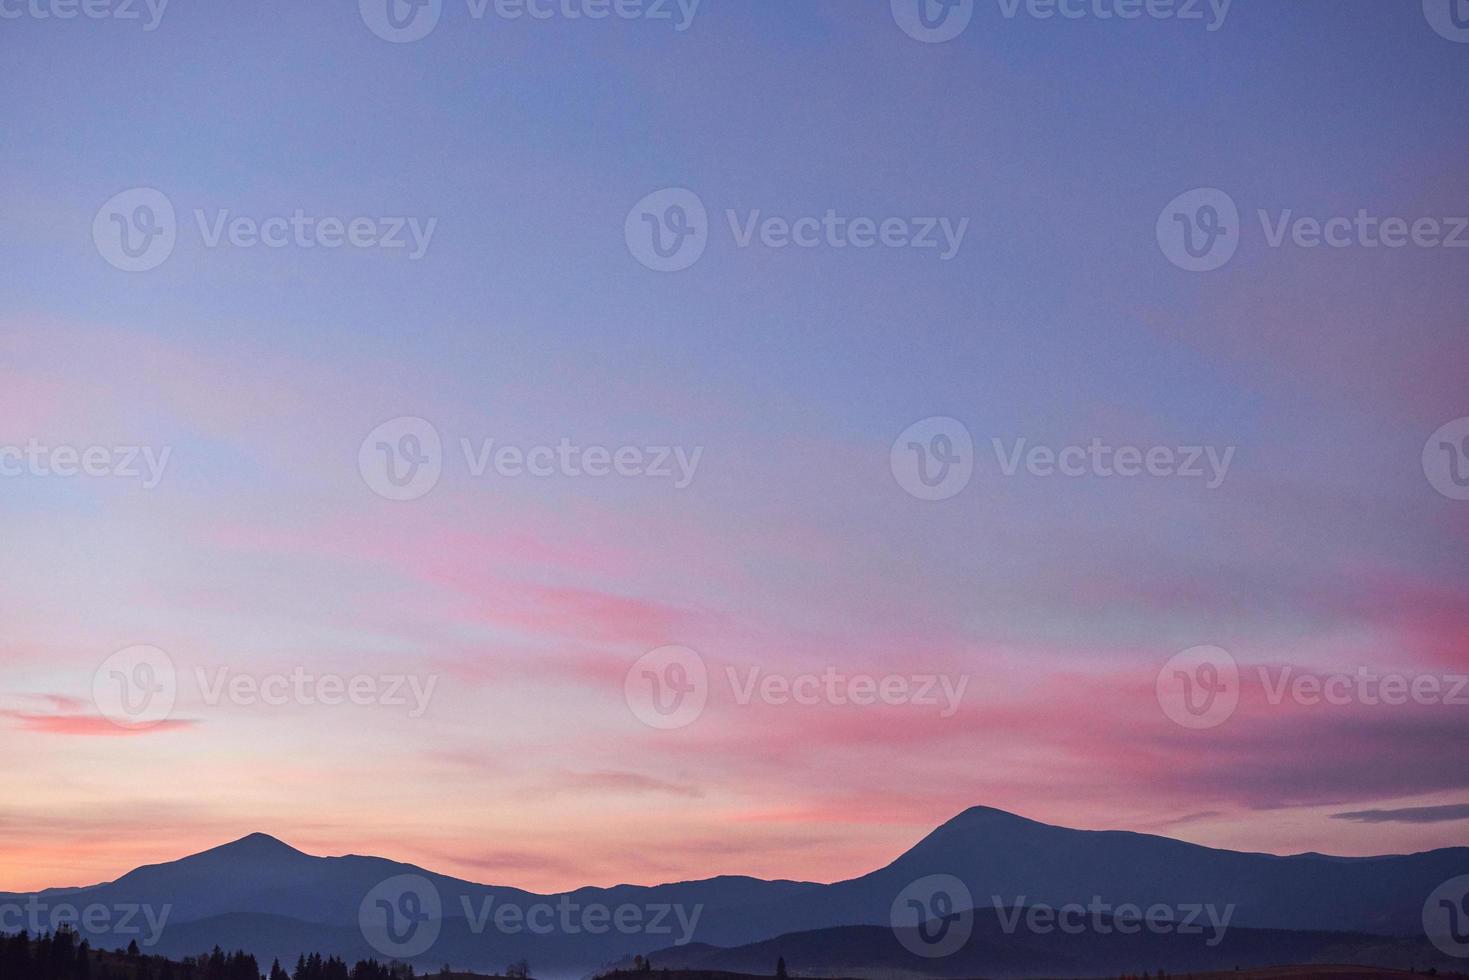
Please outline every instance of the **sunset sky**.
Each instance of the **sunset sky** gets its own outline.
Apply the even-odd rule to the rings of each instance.
[[[1055,824],[1148,831],[1233,849],[1370,854],[1469,844],[1469,704],[1273,703],[1258,674],[1376,671],[1453,683],[1469,671],[1469,503],[1436,492],[1420,460],[1430,433],[1469,414],[1469,248],[1271,247],[1257,212],[1440,219],[1469,214],[1469,46],[1436,33],[1415,0],[1236,0],[1225,23],[1007,18],[996,0],[979,0],[967,31],[941,45],[908,37],[884,0],[705,0],[687,30],[658,20],[476,19],[456,0],[424,39],[392,44],[373,34],[354,4],[172,0],[158,23],[22,18],[0,21],[8,87],[0,152],[0,446],[167,448],[162,478],[0,476],[0,891],[92,883],[261,830],[314,854],[377,853],[474,880],[544,890],[737,874],[833,881],[875,869],[968,805],[993,805]],[[991,442],[1234,449],[1226,480],[1003,475]],[[969,219],[962,250],[740,247],[726,214]],[[428,249],[211,247],[193,212],[266,217],[436,218]],[[470,443],[701,449],[692,478],[473,475],[461,449]],[[738,703],[725,672],[966,678],[959,706]],[[405,705],[211,704],[197,681],[227,675],[407,676],[435,688],[420,718]],[[1199,644],[1223,647],[1244,669],[1238,710],[1217,727],[1193,730],[1171,722],[1154,690],[1165,661]],[[1225,190],[1241,211],[1239,252],[1222,269],[1185,272],[1161,252],[1154,228],[1170,199],[1197,187]],[[159,189],[178,211],[177,248],[157,269],[126,273],[99,255],[92,224],[107,200],[133,187]],[[165,650],[178,669],[178,702],[162,725],[120,729],[94,703],[94,675],[111,654],[141,644]],[[358,450],[377,426],[402,416],[428,419],[444,442],[442,479],[419,500],[386,500],[363,479]],[[699,652],[711,672],[707,708],[685,728],[644,725],[624,696],[628,671],[646,652],[675,643]],[[624,224],[640,198],[687,187],[708,207],[708,250],[690,269],[660,274],[630,255]],[[960,420],[975,442],[972,482],[947,500],[906,493],[889,461],[900,432],[932,416]]]

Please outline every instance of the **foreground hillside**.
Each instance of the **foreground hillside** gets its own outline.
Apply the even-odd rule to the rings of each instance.
[[[651,953],[651,962],[675,971],[766,974],[783,958],[792,974],[805,976],[986,978],[1107,977],[1164,973],[1179,976],[1219,972],[1238,979],[1238,971],[1269,969],[1280,963],[1306,964],[1351,964],[1367,972],[1403,972],[1435,970],[1441,975],[1462,971],[1464,964],[1443,955],[1424,939],[1395,939],[1362,934],[1230,928],[1218,934],[1124,933],[1113,919],[1080,933],[1008,931],[997,914],[975,913],[971,931],[960,945],[939,955],[924,947],[915,930],[854,926],[794,933],[734,948],[695,944]]]
[[[1159,976],[1157,980],[1423,980],[1425,974],[1352,965],[1296,965],[1213,973],[1188,974],[1178,977]],[[769,980],[770,975],[701,970],[659,969],[651,973],[632,970],[614,970],[599,975],[595,980],[635,980],[639,977],[651,977],[657,980]],[[897,980],[902,974],[864,974],[865,980]],[[789,974],[794,977],[820,976],[825,980],[856,980],[856,978],[827,977],[821,974],[805,974],[792,969]],[[1469,974],[1436,974],[1437,980],[1469,980]],[[1139,980],[1132,976],[1124,976],[1119,980]],[[1036,980],[1064,980],[1064,978],[1036,978]],[[966,980],[983,980],[983,978],[966,978]]]
[[[245,951],[225,952],[217,946],[210,952],[175,960],[142,952],[133,942],[125,949],[97,949],[68,928],[36,937],[26,933],[0,934],[0,980],[420,980],[412,966],[401,963],[380,963],[374,959],[359,961],[350,967],[342,960],[317,953],[297,955],[292,973],[273,960],[267,973],[256,958]],[[511,980],[506,978],[452,971],[446,964],[431,980]],[[513,980],[530,980],[523,971]]]

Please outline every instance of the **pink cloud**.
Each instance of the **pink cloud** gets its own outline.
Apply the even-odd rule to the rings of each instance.
[[[161,733],[192,727],[197,722],[190,720],[164,720],[145,727],[133,728],[124,728],[103,717],[87,715],[41,715],[9,710],[0,710],[0,716],[14,720],[25,730],[47,734],[71,736],[122,737]]]

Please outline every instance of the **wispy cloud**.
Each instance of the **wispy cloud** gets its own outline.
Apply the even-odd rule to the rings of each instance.
[[[94,711],[82,700],[65,695],[45,694],[28,696],[29,701],[40,702],[35,708],[0,708],[0,719],[10,719],[25,731],[68,736],[114,737],[145,735],[177,730],[194,726],[197,721],[182,719],[163,720],[145,727],[130,728],[120,726]]]
[[[1332,814],[1332,819],[1372,824],[1391,823],[1426,824],[1469,819],[1469,803],[1390,809],[1373,809]]]
[[[704,794],[700,787],[657,778],[638,773],[617,771],[600,771],[584,773],[566,773],[558,782],[558,789],[641,794],[653,793],[700,799]]]

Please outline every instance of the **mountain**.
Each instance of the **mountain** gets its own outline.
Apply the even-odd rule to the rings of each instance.
[[[1285,857],[1214,849],[1158,836],[1118,831],[1087,831],[1051,826],[988,807],[973,807],[944,824],[888,866],[861,877],[826,887],[817,903],[795,899],[784,908],[791,931],[852,923],[886,924],[893,898],[912,881],[934,874],[954,875],[966,884],[978,905],[992,906],[997,895],[1003,905],[1086,903],[1098,896],[1114,906],[1125,903],[1179,905],[1195,903],[1234,904],[1234,924],[1246,927],[1354,931],[1404,936],[1420,933],[1423,902],[1433,889],[1451,877],[1469,872],[1469,848],[1460,847],[1400,856],[1346,858],[1306,854]]]
[[[881,942],[896,898],[914,882],[931,875],[952,875],[964,883],[976,907],[1088,904],[1098,897],[1110,905],[1232,906],[1231,933],[1240,929],[1310,930],[1406,937],[1421,934],[1422,903],[1438,884],[1469,871],[1469,847],[1400,856],[1341,858],[1310,854],[1284,857],[1217,850],[1157,836],[1111,831],[1085,831],[1051,826],[993,809],[976,806],[944,824],[890,864],[862,877],[829,885],[729,877],[661,885],[582,889],[562,895],[541,895],[513,888],[478,884],[374,856],[315,857],[261,833],[169,863],[143,867],[105,885],[42,892],[38,900],[53,905],[129,906],[169,912],[155,952],[186,956],[217,944],[287,961],[308,948],[349,958],[386,955],[369,942],[359,921],[366,899],[385,881],[413,875],[442,907],[437,939],[427,951],[404,956],[424,968],[457,967],[491,972],[526,957],[542,977],[579,976],[622,957],[693,943],[736,948],[794,934],[857,926],[880,927],[863,941]],[[1024,944],[1009,934],[994,941],[1012,950]],[[88,936],[103,945],[118,945],[106,932]],[[929,974],[954,976],[928,960]],[[0,907],[25,897],[0,895]]]

